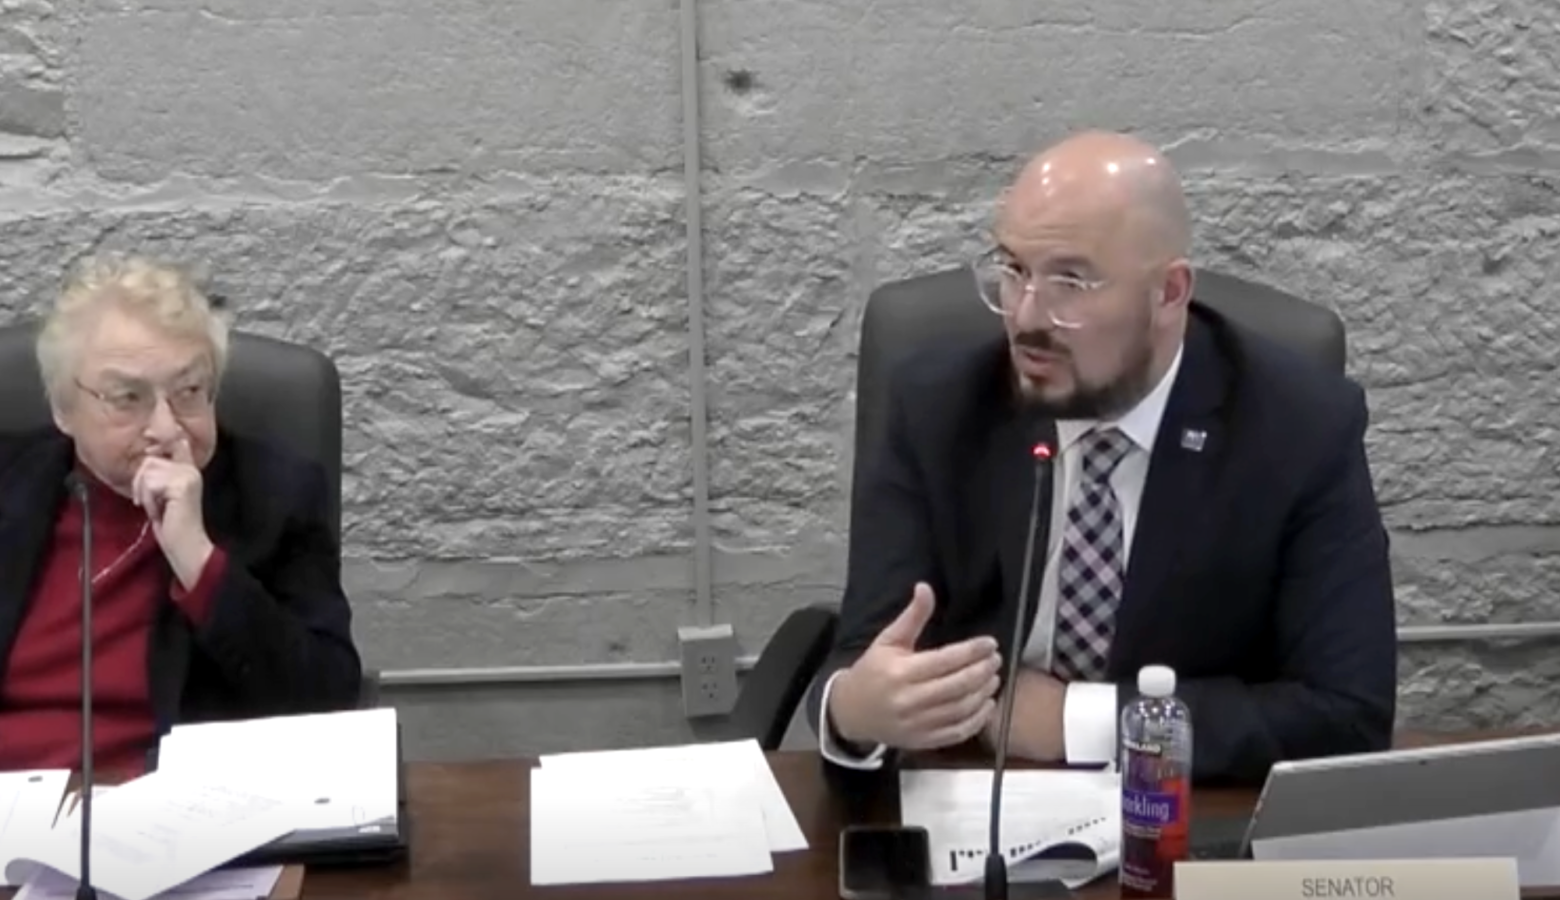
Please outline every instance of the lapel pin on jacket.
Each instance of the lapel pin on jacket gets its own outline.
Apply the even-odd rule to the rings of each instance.
[[[1185,449],[1195,452],[1201,452],[1205,446],[1207,434],[1205,430],[1187,428],[1183,430],[1181,437],[1181,446]]]

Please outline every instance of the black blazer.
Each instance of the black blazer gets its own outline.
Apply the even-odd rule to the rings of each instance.
[[[350,633],[351,611],[340,584],[340,548],[326,520],[326,481],[320,468],[271,447],[219,431],[217,449],[203,473],[203,514],[209,537],[228,554],[228,567],[214,594],[211,614],[203,628],[195,629],[169,598],[161,606],[153,624],[148,662],[153,707],[159,735],[180,722],[353,709],[360,689],[361,662]],[[0,584],[0,678],[4,673],[61,505],[70,499],[64,483],[75,457],[71,440],[52,428],[23,437],[0,436]]]
[[[1388,748],[1393,730],[1396,687],[1396,633],[1387,536],[1377,507],[1363,442],[1368,415],[1363,392],[1354,382],[1325,371],[1194,303],[1179,369],[1153,450],[1108,665],[1121,705],[1135,695],[1137,671],[1148,663],[1172,666],[1194,719],[1194,777],[1201,781],[1260,782],[1275,761]],[[850,664],[909,601],[915,581],[928,581],[938,600],[922,642],[933,647],[984,633],[998,638],[1004,658],[1013,651],[1010,632],[1034,476],[1029,433],[1016,414],[1006,342],[997,340],[925,352],[900,368],[890,386],[885,434],[853,497],[847,577],[835,647],[808,700],[816,724],[823,683],[836,669]],[[1206,433],[1201,451],[1182,447],[1187,429]],[[1045,546],[1049,517],[1042,512],[1040,546]]]

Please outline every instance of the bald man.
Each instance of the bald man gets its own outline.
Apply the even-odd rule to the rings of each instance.
[[[1363,444],[1368,412],[1359,386],[1239,327],[1194,300],[1189,217],[1178,176],[1159,151],[1127,136],[1090,132],[1067,140],[1032,159],[1005,194],[987,252],[973,265],[982,300],[1005,325],[1005,339],[926,349],[893,374],[883,439],[855,491],[846,584],[835,648],[809,699],[823,755],[833,766],[873,770],[894,751],[949,747],[977,737],[992,746],[1000,691],[1014,691],[1011,753],[1038,760],[1098,765],[1116,757],[1119,714],[1145,664],[1171,665],[1194,720],[1194,777],[1198,782],[1259,783],[1275,761],[1386,749],[1390,745],[1396,688],[1396,635],[1388,551]],[[1030,448],[1038,433],[1058,450],[1038,526],[1037,596],[1021,647],[1009,646],[1035,474]],[[1004,686],[1001,661],[1020,653],[1019,676]]]

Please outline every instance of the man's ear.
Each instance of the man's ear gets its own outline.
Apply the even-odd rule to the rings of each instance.
[[[1160,288],[1161,296],[1161,305],[1167,308],[1184,308],[1188,306],[1194,294],[1195,284],[1195,272],[1184,258],[1173,262],[1168,266]]]

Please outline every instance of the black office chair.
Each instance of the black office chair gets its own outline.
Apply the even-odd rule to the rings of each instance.
[[[268,441],[321,465],[328,477],[328,518],[339,539],[341,528],[342,410],[339,374],[333,362],[318,350],[260,335],[235,331],[230,334],[229,364],[218,395],[217,416],[222,426],[234,433]],[[23,432],[46,427],[52,420],[35,357],[36,322],[0,327],[0,432]],[[378,673],[365,669],[359,705],[366,708],[379,705]]]
[[[890,374],[903,358],[930,342],[1001,335],[1001,319],[983,305],[968,265],[882,285],[869,296],[862,320],[858,359],[853,485],[860,484],[879,432]],[[1310,356],[1329,369],[1342,373],[1347,359],[1343,323],[1333,311],[1274,288],[1226,273],[1198,270],[1193,301],[1219,312],[1237,325]],[[791,620],[787,619],[761,657],[764,678],[774,683],[760,683],[757,667],[743,688],[766,696],[796,689],[798,699],[806,693],[829,651],[798,643],[788,630]],[[791,618],[804,620],[813,637],[825,634],[832,643],[837,608],[819,605],[794,612]],[[784,733],[796,708],[775,704],[764,711],[784,720],[761,723],[763,734]]]
[[[827,604],[817,604],[793,611],[770,638],[752,670],[745,677],[734,708],[724,721],[701,727],[701,739],[755,739],[765,751],[778,750],[815,674],[822,666],[832,646],[837,619],[837,609]]]

